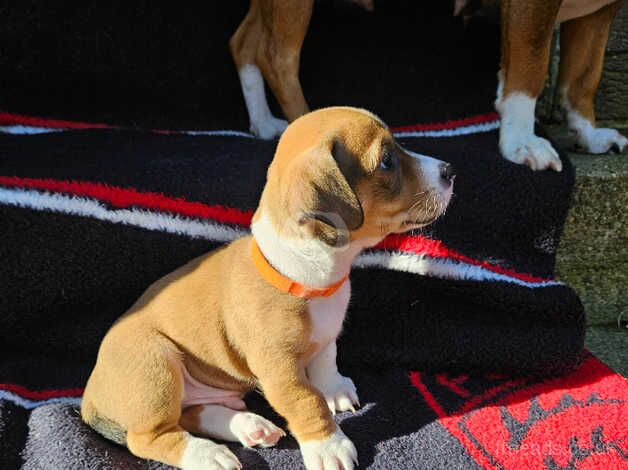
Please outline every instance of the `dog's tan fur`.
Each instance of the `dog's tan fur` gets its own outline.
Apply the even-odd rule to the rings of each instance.
[[[502,0],[502,47],[501,66],[504,98],[514,92],[523,92],[532,97],[537,97],[541,92],[546,75],[549,61],[550,43],[555,22],[562,0],[525,1],[513,0]]]
[[[602,74],[606,45],[612,22],[621,6],[622,1],[616,1],[607,5],[584,16],[579,16],[561,24],[560,35],[561,52],[559,74],[559,88],[566,96],[569,106],[595,125],[594,97]]]
[[[623,0],[498,0],[501,4],[502,51],[500,76],[501,86],[500,99],[504,99],[513,93],[523,94],[536,100],[542,89],[547,73],[552,32],[556,22],[561,23],[561,49],[560,82],[567,106],[594,125],[594,95],[601,76],[605,48],[611,23]],[[239,70],[246,64],[258,65],[289,122],[309,111],[298,77],[301,47],[309,24],[314,0],[251,0],[249,12],[230,41],[232,55]],[[534,164],[535,156],[519,163],[528,162],[533,169],[544,169],[546,165],[558,170],[562,167],[557,158]],[[459,0],[454,7],[458,13],[469,0]],[[513,160],[513,156],[504,154],[506,158]]]
[[[594,106],[594,96],[601,76],[605,50],[611,23],[623,1],[572,1],[551,0],[524,2],[513,0],[502,0],[502,52],[501,65],[504,97],[513,92],[524,92],[533,97],[537,97],[541,92],[547,72],[552,31],[556,22],[561,20],[561,32],[560,87],[569,88],[569,97],[572,107],[593,123],[595,122]],[[561,18],[559,14],[564,3],[574,4],[565,17]]]
[[[322,439],[333,433],[336,427],[324,398],[307,380],[305,369],[310,358],[320,346],[310,340],[312,327],[305,300],[280,292],[263,280],[250,258],[252,237],[243,237],[222,248],[200,257],[154,283],[131,308],[111,328],[103,340],[94,369],[86,386],[81,409],[83,419],[107,437],[125,443],[134,455],[180,466],[188,436],[186,431],[203,432],[197,418],[203,406],[192,406],[182,411],[181,403],[184,392],[182,366],[198,381],[217,388],[244,392],[259,387],[273,408],[286,418],[289,428],[299,442]],[[268,213],[283,235],[303,236],[303,230],[332,244],[344,244],[370,237],[380,238],[387,233],[407,229],[404,223],[407,219],[425,222],[439,215],[418,203],[427,186],[416,160],[396,145],[388,128],[370,113],[349,108],[332,108],[311,113],[294,122],[284,134],[278,146],[256,216]],[[395,152],[399,158],[399,170],[385,174],[377,168],[385,151]],[[344,227],[333,226],[317,215],[329,212],[339,213]]]
[[[248,13],[230,40],[230,49],[238,70],[248,64],[257,64],[278,101],[286,118],[291,122],[309,111],[298,76],[301,48],[310,22],[314,0],[251,0]]]
[[[514,91],[526,92],[533,97],[539,96],[547,73],[551,35],[555,22],[562,22],[561,59],[561,84],[569,86],[570,103],[594,123],[593,100],[601,74],[605,48],[611,24],[623,0],[537,0],[533,1],[501,0],[502,20],[502,68],[504,75],[504,96]],[[237,68],[247,64],[258,64],[289,121],[293,120],[309,111],[298,78],[301,47],[311,18],[313,0],[251,0],[249,12],[229,42]]]

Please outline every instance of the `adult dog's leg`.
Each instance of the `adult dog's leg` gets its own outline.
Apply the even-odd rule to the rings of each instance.
[[[287,126],[287,122],[282,119],[275,118],[268,107],[262,75],[256,62],[263,29],[260,2],[264,0],[251,0],[249,11],[244,19],[230,40],[229,45],[232,56],[238,70],[240,81],[250,121],[250,131],[263,139],[271,139],[281,134]]]
[[[575,133],[577,144],[586,151],[592,153],[603,153],[613,150],[619,152],[628,146],[628,139],[613,129],[595,127],[594,97],[599,83],[603,67],[604,55],[611,24],[622,2],[618,1],[602,8],[588,15],[567,21],[561,25],[561,54],[559,78],[559,88],[563,105],[566,110],[569,129]]]
[[[219,405],[199,405],[185,409],[180,420],[180,425],[185,429],[193,433],[227,441],[239,442],[248,447],[258,446],[265,447],[274,446],[280,438],[286,435],[284,431],[265,418],[245,410],[235,410]]]
[[[308,28],[313,6],[313,0],[263,0],[260,4],[262,15],[263,31],[257,57],[257,61],[264,76],[283,110],[285,116],[290,122],[309,111],[299,80],[299,69],[301,48]]]
[[[547,72],[552,31],[555,23],[561,0],[536,0],[532,1],[504,0],[502,4],[502,55],[496,106],[501,118],[500,139],[499,144],[502,155],[507,159],[516,163],[528,165],[532,170],[542,170],[552,168],[557,171],[562,170],[562,164],[556,152],[548,141],[534,134],[535,110],[536,100],[541,91]]]

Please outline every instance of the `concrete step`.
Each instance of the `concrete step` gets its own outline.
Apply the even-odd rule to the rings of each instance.
[[[619,317],[624,314],[624,321],[628,319],[628,156],[625,151],[623,155],[593,155],[570,153],[570,157],[576,168],[576,185],[571,208],[557,255],[557,277],[571,286],[578,292],[585,306],[589,325],[605,325],[616,324]],[[550,133],[561,147],[568,148],[572,145],[563,128],[552,128]],[[627,129],[619,129],[626,135]]]
[[[628,329],[625,324],[619,326],[615,324],[610,325],[592,326],[587,328],[585,342],[587,348],[598,358],[625,377],[628,377]]]

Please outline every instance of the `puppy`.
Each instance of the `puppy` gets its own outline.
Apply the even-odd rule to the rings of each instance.
[[[127,446],[133,454],[187,469],[241,467],[229,449],[206,438],[240,442],[246,446],[272,446],[286,433],[263,417],[247,411],[242,396],[253,388],[261,390],[272,407],[287,420],[288,428],[297,440],[307,469],[353,469],[357,459],[356,448],[331,417],[337,411],[353,410],[359,399],[353,381],[339,373],[336,364],[336,340],[342,326],[350,296],[349,273],[353,259],[363,249],[380,241],[389,233],[399,233],[428,224],[443,213],[452,195],[454,174],[450,164],[406,151],[397,144],[381,119],[361,109],[337,107],[315,111],[294,121],[280,139],[253,222],[252,234],[198,258],[153,284],[122,318],[115,323],[103,339],[94,369],[87,383],[81,407],[82,419],[105,437]]]
[[[556,151],[548,141],[534,134],[535,106],[547,74],[551,37],[555,24],[561,23],[561,54],[559,86],[569,128],[575,134],[577,144],[589,153],[621,152],[628,144],[628,140],[614,129],[595,128],[594,97],[601,75],[605,50],[612,21],[621,5],[622,0],[501,0],[502,57],[495,105],[501,117],[499,144],[502,155],[512,162],[529,166],[532,170],[563,169]],[[288,123],[272,116],[266,101],[263,78],[267,81],[288,120],[292,121],[309,111],[298,77],[301,48],[310,20],[314,0],[251,0],[249,11],[230,41],[230,49],[239,73],[242,88],[249,115],[251,132],[267,140],[281,134]],[[455,0],[455,11],[459,13],[473,0]]]

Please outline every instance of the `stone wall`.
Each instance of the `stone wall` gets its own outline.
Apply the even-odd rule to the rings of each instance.
[[[628,279],[628,189],[628,157],[624,155],[591,155],[570,153],[570,158],[576,167],[576,184],[571,208],[557,256],[557,277],[571,286],[578,292],[586,310],[588,326],[586,338],[586,347],[617,370],[628,374],[626,343],[628,312],[628,297],[626,290]],[[596,111],[598,123],[619,129],[628,136],[628,1],[624,1],[622,8],[615,20],[607,48],[604,70],[596,98]],[[556,95],[559,55],[559,34],[556,30],[552,44],[552,54],[549,76],[537,108],[538,117],[546,123],[555,123],[548,127],[553,139],[564,149],[571,149],[573,143],[561,121],[563,117]]]

